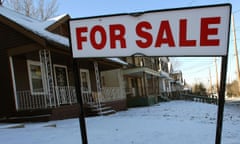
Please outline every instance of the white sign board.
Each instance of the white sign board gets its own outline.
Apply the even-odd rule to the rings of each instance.
[[[120,57],[129,56],[137,54],[142,54],[148,56],[222,56],[227,55],[229,32],[231,5],[227,4],[222,5],[206,6],[200,7],[186,8],[166,10],[152,11],[136,14],[125,14],[102,16],[84,18],[72,19],[69,22],[70,28],[71,42],[73,57],[77,58],[98,57]]]

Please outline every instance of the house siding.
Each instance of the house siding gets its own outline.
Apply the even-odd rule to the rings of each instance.
[[[0,77],[1,83],[0,90],[1,94],[0,95],[0,117],[5,117],[9,115],[7,114],[10,114],[15,111],[15,103],[13,89],[11,74],[10,66],[9,61],[8,55],[7,54],[5,50],[0,50],[0,66],[1,64]]]
[[[16,90],[19,91],[24,90],[28,90],[30,89],[29,85],[28,81],[29,82],[27,67],[27,62],[25,58],[23,57],[17,56],[19,57],[13,57],[14,74],[15,76]]]
[[[0,34],[1,45],[0,49],[9,48],[11,48],[26,44],[31,42],[31,40],[29,40],[29,39],[18,32],[14,30],[8,26],[2,23],[0,23],[0,30],[1,36]]]

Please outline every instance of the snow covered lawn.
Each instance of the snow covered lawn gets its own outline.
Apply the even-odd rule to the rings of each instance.
[[[217,112],[217,106],[215,105],[185,101],[172,101],[170,102],[161,103],[154,106],[138,108],[132,108],[127,111],[121,112],[108,116],[94,117],[86,119],[89,144],[170,144],[211,144],[215,143],[216,124]],[[7,128],[8,124],[0,124],[0,139],[1,143],[8,144],[81,144],[81,140],[78,119],[70,119],[68,120],[54,121],[43,123],[25,123],[24,128]],[[225,107],[225,111],[222,141],[223,144],[239,144],[240,138],[240,106],[235,104],[234,105],[226,104]]]

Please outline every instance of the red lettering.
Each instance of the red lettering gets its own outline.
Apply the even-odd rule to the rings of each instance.
[[[180,38],[179,42],[180,40],[179,45],[181,47],[187,47],[196,46],[196,40],[187,40],[187,19],[181,19],[180,21],[180,25],[179,40]]]
[[[152,27],[150,23],[145,21],[138,23],[136,27],[136,34],[142,38],[146,39],[145,40],[145,41],[140,40],[136,40],[136,44],[141,48],[149,48],[147,47],[151,46],[153,39],[151,34],[143,30],[144,29],[152,29]]]
[[[110,32],[110,48],[116,48],[116,41],[119,41],[120,43],[120,47],[122,48],[126,48],[126,41],[124,37],[126,32],[125,27],[123,25],[119,24],[114,24],[116,25],[111,25],[109,26]]]
[[[159,31],[157,37],[156,44],[155,42],[155,47],[161,47],[161,45],[165,43],[166,44],[168,44],[168,46],[173,47],[175,46],[175,44],[171,30],[170,25],[168,21],[162,21],[160,25]],[[164,39],[164,31],[166,35]]]
[[[87,32],[87,27],[78,27],[80,28],[76,28],[76,32],[77,46],[78,50],[82,50],[83,49],[82,42],[87,41],[87,37],[83,37],[82,34],[83,32]]]
[[[98,50],[99,50],[103,49],[106,44],[107,38],[106,31],[105,33],[104,27],[100,26],[101,25],[97,25],[95,26],[91,29],[90,36],[91,43],[94,48]],[[100,39],[101,38],[99,42],[98,43],[96,39],[96,35],[97,31],[100,35]]]
[[[220,17],[211,17],[207,18],[201,18],[201,27],[200,42],[200,46],[219,46],[220,44],[220,40],[218,39],[209,39],[208,36],[213,35],[217,35],[218,33],[218,28],[209,28],[209,25],[212,24],[220,24]]]

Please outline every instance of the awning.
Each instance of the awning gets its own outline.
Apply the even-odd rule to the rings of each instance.
[[[171,78],[167,72],[161,71],[160,72],[160,77],[163,78],[170,80],[173,80],[173,78]]]
[[[123,70],[123,74],[126,75],[143,76],[142,75],[143,71],[144,72],[151,75],[155,76],[160,77],[160,73],[149,68],[145,67],[139,67],[137,68],[132,68]]]

